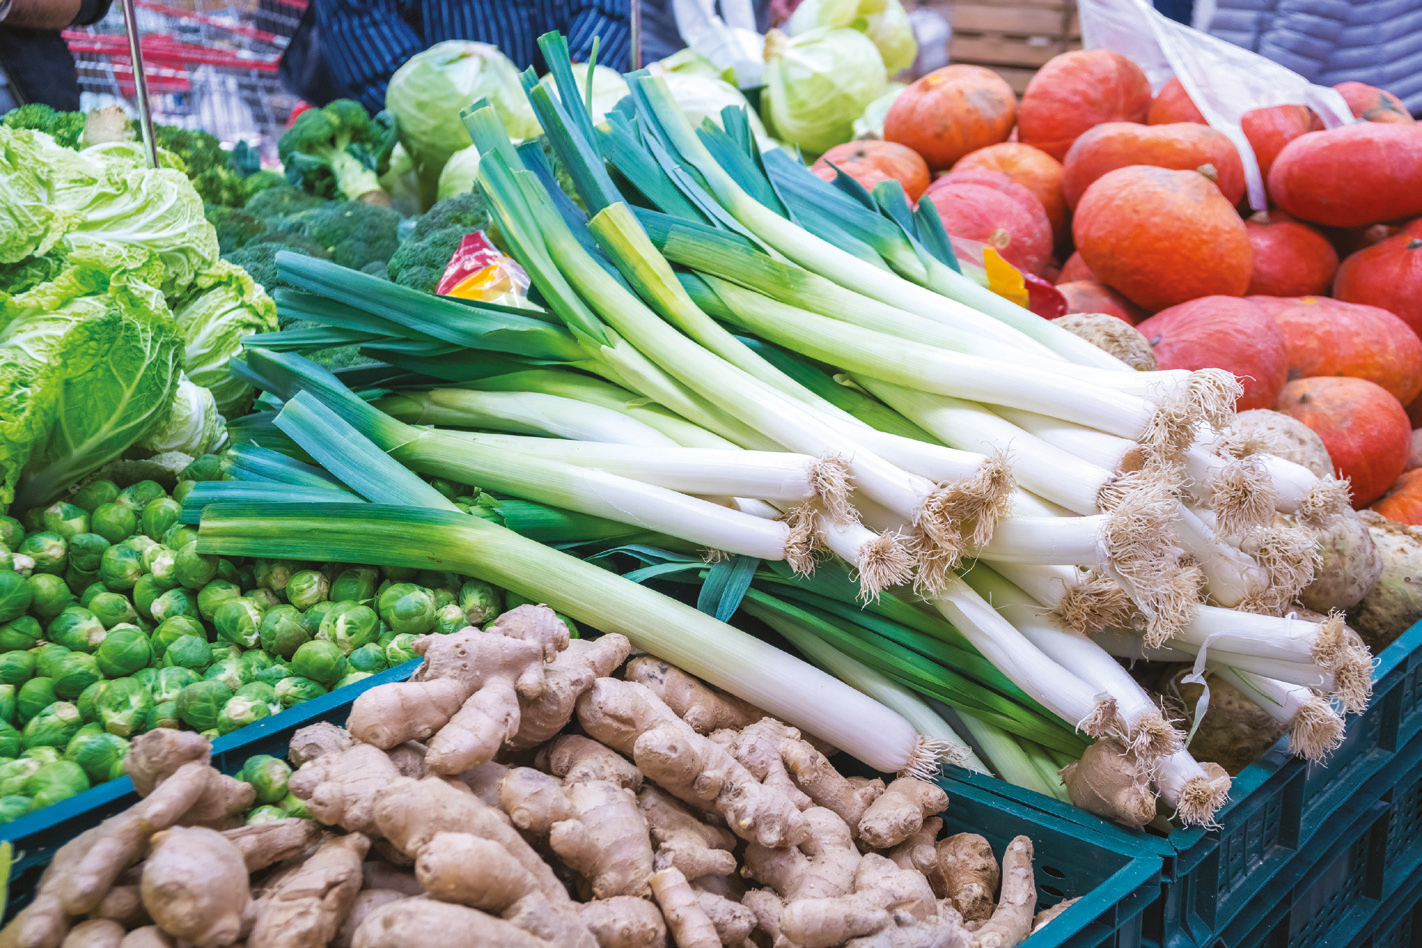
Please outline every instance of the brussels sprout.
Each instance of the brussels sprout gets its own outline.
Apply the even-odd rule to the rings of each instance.
[[[152,608],[157,599],[168,589],[151,574],[145,574],[138,579],[129,593],[136,612],[145,619],[153,619]]]
[[[30,609],[33,614],[46,618],[53,618],[57,616],[74,601],[74,594],[60,577],[49,574],[34,574],[27,581],[32,594]]]
[[[290,575],[285,588],[286,596],[291,605],[300,610],[304,610],[319,602],[326,601],[330,587],[330,581],[318,570],[302,570]]]
[[[154,728],[164,728],[177,729],[181,727],[182,722],[177,713],[177,704],[175,700],[155,703],[152,720]]]
[[[360,601],[372,599],[379,578],[376,569],[361,567],[353,567],[342,570],[330,585],[329,598],[333,601],[353,600]]]
[[[68,701],[72,701],[78,698],[83,691],[92,684],[103,679],[97,660],[93,655],[83,652],[73,652],[58,664],[53,677],[55,696]]]
[[[197,530],[183,523],[176,523],[165,532],[161,539],[163,545],[175,551],[179,551],[195,542],[198,536]]]
[[[283,679],[292,676],[289,667],[284,663],[277,663],[268,668],[263,669],[257,672],[254,677],[255,681],[274,686]]]
[[[288,709],[306,701],[319,697],[328,693],[326,688],[315,681],[307,678],[294,675],[283,679],[276,684],[275,689],[279,701],[283,709]]]
[[[33,747],[64,747],[79,729],[83,722],[77,706],[69,701],[56,701],[36,714],[26,722],[22,731],[22,744],[27,749]]]
[[[201,617],[209,622],[214,620],[217,607],[226,600],[241,598],[241,589],[234,583],[225,579],[217,578],[204,585],[197,593],[197,603]]]
[[[131,550],[139,555],[141,561],[151,551],[156,551],[161,545],[141,533],[132,535],[115,545]]]
[[[268,589],[280,595],[284,593],[290,578],[293,574],[300,571],[300,565],[284,560],[275,560],[259,558],[253,564],[254,576],[259,587]]]
[[[48,642],[31,651],[36,660],[36,671],[39,676],[48,678],[53,677],[53,671],[61,659],[71,653],[71,649],[53,642]]]
[[[72,650],[91,652],[97,649],[108,633],[102,624],[91,611],[80,606],[70,605],[48,623],[46,630],[46,639]]]
[[[355,671],[350,671],[340,679],[332,686],[332,691],[359,682],[372,676],[372,673]]]
[[[336,608],[330,611],[323,620],[315,638],[334,643],[345,656],[361,646],[375,641],[379,635],[379,619],[375,611],[368,606],[347,602],[337,603]]]
[[[109,592],[108,588],[101,582],[92,582],[88,586],[84,587],[77,600],[78,604],[87,608],[94,598],[100,594]]]
[[[263,620],[262,610],[248,598],[235,598],[221,602],[214,613],[213,624],[217,636],[220,640],[232,643],[244,648],[257,647],[260,640],[259,630]]]
[[[0,825],[12,822],[29,813],[33,805],[30,797],[16,794],[0,797]]]
[[[273,714],[279,713],[282,709],[275,690],[275,682],[265,682],[258,680],[252,680],[237,689],[236,695],[246,697],[266,703]]]
[[[44,509],[43,516],[44,529],[67,539],[75,535],[89,532],[89,515],[87,511],[73,504],[65,502],[57,502]]]
[[[263,702],[248,698],[232,696],[221,709],[216,727],[220,735],[226,735],[247,726],[271,715],[270,708]]]
[[[214,662],[203,674],[203,679],[221,681],[233,694],[243,685],[252,680],[253,673],[243,665],[239,658],[233,657]]]
[[[458,599],[457,593],[453,590],[442,587],[431,589],[430,591],[434,599],[436,612],[448,605],[457,605]]]
[[[252,602],[263,614],[270,609],[282,604],[280,598],[269,589],[259,587],[244,592],[243,598]]]
[[[335,643],[325,640],[314,640],[300,645],[289,663],[294,676],[309,678],[327,687],[344,675],[347,669],[347,661],[344,654]]]
[[[142,554],[131,547],[121,544],[116,544],[103,551],[99,572],[99,579],[112,591],[130,591],[144,573]]]
[[[261,649],[253,649],[241,653],[239,657],[243,664],[254,676],[261,671],[279,663],[280,659]]]
[[[182,616],[196,620],[200,616],[195,595],[188,589],[178,587],[164,591],[150,606],[151,617],[159,623],[169,618]]]
[[[0,622],[8,622],[24,615],[31,605],[33,598],[33,591],[29,579],[15,572],[3,571],[0,575]]]
[[[92,784],[96,785],[124,776],[123,763],[129,748],[129,741],[117,735],[103,732],[95,734],[80,734],[66,747],[65,758],[80,766]]]
[[[32,649],[43,636],[43,629],[38,620],[31,616],[24,615],[0,625],[0,652]]]
[[[200,590],[215,579],[217,573],[218,557],[199,553],[196,544],[189,544],[179,549],[176,556],[175,576],[179,584],[190,590]]]
[[[469,626],[466,616],[457,603],[450,603],[436,611],[434,628],[430,631],[435,634],[450,634]]]
[[[85,737],[91,735],[104,733],[102,725],[96,721],[93,722],[85,721],[71,739],[69,743],[62,751],[61,756],[68,757],[68,748]],[[81,720],[83,717],[83,709],[81,708]]]
[[[82,719],[86,725],[99,721],[97,702],[98,696],[108,687],[108,681],[100,680],[91,684],[83,690],[75,701],[76,706],[79,710]]]
[[[37,759],[29,757],[21,757],[6,764],[0,765],[0,795],[8,795],[20,792],[26,780],[44,766],[43,762]]]
[[[0,544],[4,544],[7,548],[12,549],[16,548],[24,538],[26,531],[22,524],[13,517],[0,515]]]
[[[164,667],[176,667],[189,668],[200,672],[208,667],[212,661],[212,649],[208,642],[202,637],[186,635],[175,639],[164,652],[161,662]]]
[[[146,732],[154,726],[154,708],[156,703],[152,694],[139,680],[131,677],[109,680],[95,698],[95,710],[106,732],[127,738]]]
[[[213,481],[223,479],[222,460],[217,454],[205,454],[195,459],[180,472],[179,476],[182,481]]]
[[[434,627],[436,607],[433,596],[428,590],[412,584],[392,584],[377,599],[379,617],[398,633],[424,634]]]
[[[465,614],[468,624],[481,627],[487,622],[495,618],[503,611],[499,588],[479,579],[468,579],[459,588],[459,603]]]
[[[91,513],[104,504],[114,502],[121,491],[113,481],[106,479],[98,479],[78,489],[73,496],[73,505]]]
[[[300,614],[294,606],[282,604],[269,610],[261,619],[259,627],[260,647],[268,652],[286,659],[291,657],[299,646],[312,639],[312,635],[308,632]]]
[[[163,620],[150,635],[149,639],[154,659],[161,659],[169,646],[181,636],[188,635],[206,640],[206,631],[199,621],[187,616],[176,616]]]
[[[325,616],[335,609],[336,603],[327,600],[316,603],[302,613],[302,621],[309,635],[314,637],[319,630],[321,624],[324,620]]]
[[[100,569],[103,552],[111,545],[104,537],[94,533],[81,533],[68,538],[68,559],[69,565],[79,570],[92,572]]]
[[[22,747],[22,732],[8,722],[0,721],[0,756],[11,757],[19,755]]]
[[[116,503],[106,503],[95,509],[92,514],[90,526],[91,532],[100,535],[111,544],[117,544],[132,535],[138,527],[137,513],[129,508]]]
[[[35,677],[20,686],[16,696],[16,723],[23,725],[45,708],[53,704],[56,700],[53,687],[53,679],[46,677]]]
[[[0,543],[0,572],[12,572],[24,577],[28,577],[34,573],[34,564],[31,558],[10,551],[8,547]]]
[[[244,650],[238,646],[231,643],[221,642],[211,644],[212,656],[212,661],[216,662],[228,659],[240,659],[241,655],[244,654]]]
[[[292,817],[304,819],[312,819],[311,813],[304,800],[289,792],[278,804],[288,817]]]
[[[62,760],[42,767],[26,781],[22,792],[31,798],[32,812],[69,798],[90,789],[90,783],[82,768],[72,761]]]
[[[241,577],[237,566],[230,560],[224,557],[219,557],[217,577],[232,584],[240,589],[241,585]]]
[[[163,546],[157,546],[145,554],[145,567],[156,583],[164,590],[173,588],[180,585],[177,575],[177,554],[172,550]]]
[[[171,493],[172,498],[180,504],[184,504],[188,495],[195,486],[197,482],[189,480],[182,480],[177,483]]]
[[[206,730],[217,727],[223,708],[232,697],[232,691],[220,681],[212,680],[203,680],[187,686],[179,694],[177,700],[177,710],[180,720],[196,730]]]
[[[397,635],[386,647],[385,652],[387,666],[392,668],[420,657],[413,651],[413,643],[419,637],[406,633]]]
[[[161,485],[152,480],[143,480],[121,490],[115,502],[137,512],[142,511],[151,501],[166,496],[166,492]]]
[[[14,719],[16,696],[16,686],[12,684],[0,684],[0,721],[11,723]]]
[[[152,693],[163,670],[158,667],[153,665],[149,665],[134,672],[129,676],[140,683]]]
[[[46,745],[32,747],[22,751],[21,756],[39,761],[42,766],[48,764],[56,762],[63,759],[62,749]]]
[[[378,644],[370,643],[354,650],[348,657],[349,668],[354,671],[373,673],[383,671],[388,667],[385,652]]]
[[[118,593],[106,591],[92,598],[87,609],[105,629],[111,629],[120,624],[133,624],[138,620],[138,614],[129,599]]]
[[[106,678],[117,678],[130,675],[149,664],[153,658],[153,649],[148,636],[136,627],[127,626],[111,630],[95,654],[99,669]]]
[[[187,686],[203,679],[200,674],[192,669],[184,667],[166,667],[158,670],[155,682],[149,688],[156,702],[175,701],[179,693]]]
[[[245,825],[252,826],[266,824],[289,818],[289,814],[279,807],[272,805],[263,805],[255,808],[247,815]]]
[[[22,685],[33,677],[35,669],[35,657],[26,651],[17,650],[0,654],[0,684],[18,686]]]
[[[57,533],[46,531],[27,535],[15,552],[33,559],[33,572],[58,575],[62,574],[67,564],[68,541]]]
[[[275,805],[288,794],[288,783],[292,770],[284,760],[268,755],[257,755],[248,759],[237,773],[236,778],[251,785],[256,792],[256,801],[260,804]]]

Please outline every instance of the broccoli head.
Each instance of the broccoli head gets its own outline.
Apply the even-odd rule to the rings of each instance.
[[[384,111],[373,118],[358,102],[342,99],[321,108],[303,111],[279,141],[278,151],[286,171],[288,181],[322,197],[341,196],[353,201],[373,193],[384,195],[377,177],[388,168],[390,154],[397,140],[394,120]]]
[[[59,145],[78,149],[85,127],[85,114],[78,112],[60,112],[46,105],[36,103],[24,105],[10,111],[0,118],[0,123],[11,128],[42,131],[52,136]]]
[[[447,229],[461,229],[465,234],[487,229],[489,224],[489,214],[484,196],[477,191],[452,196],[436,204],[416,221],[413,238],[420,239]]]
[[[241,208],[244,202],[243,176],[232,167],[230,154],[221,147],[220,140],[206,131],[163,125],[154,125],[154,136],[156,145],[177,155],[183,160],[189,178],[205,202]]]
[[[261,192],[274,188],[286,186],[286,181],[283,174],[274,170],[262,169],[245,178],[243,182],[244,204],[250,201],[252,197]]]
[[[238,249],[248,243],[267,229],[263,221],[241,209],[210,203],[204,205],[204,213],[207,219],[214,227],[217,233],[220,253],[226,254]]]
[[[393,282],[429,293],[434,293],[445,272],[449,261],[458,248],[466,232],[462,227],[448,227],[419,236],[418,232],[402,243],[391,258],[388,267],[389,277]]]
[[[277,288],[297,288],[277,278],[276,254],[283,251],[302,253],[322,259],[329,259],[323,248],[297,235],[268,232],[260,235],[237,250],[223,254],[223,259],[246,270],[250,276],[270,294]]]
[[[360,269],[375,261],[387,262],[399,246],[398,231],[401,216],[392,209],[356,201],[330,203],[289,217],[281,226],[281,230],[308,238],[323,247],[335,263],[354,269]]]
[[[297,187],[284,184],[280,186],[272,187],[257,192],[250,197],[245,206],[246,212],[264,221],[271,227],[277,227],[289,216],[323,206],[327,202]]]

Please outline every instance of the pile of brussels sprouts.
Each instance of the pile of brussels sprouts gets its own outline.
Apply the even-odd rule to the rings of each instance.
[[[92,481],[61,503],[0,519],[0,825],[121,775],[129,738],[155,727],[188,728],[214,738],[411,659],[415,637],[486,624],[502,612],[504,593],[487,583],[441,572],[219,557],[198,553],[195,528],[180,522],[181,501],[195,481],[221,478],[219,459],[205,456],[186,469],[171,495],[151,479],[121,489],[109,479]]]

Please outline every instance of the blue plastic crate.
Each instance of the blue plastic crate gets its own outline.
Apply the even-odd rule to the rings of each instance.
[[[51,859],[55,850],[86,830],[138,801],[130,779],[125,777],[104,784],[0,827],[0,840],[9,840],[13,847],[6,918],[29,901],[40,875]],[[285,757],[289,737],[296,729],[325,720],[343,724],[355,697],[378,684],[408,679],[421,662],[418,658],[259,721],[213,742],[213,763],[225,773],[236,773],[248,758],[260,754]]]
[[[1373,917],[1364,922],[1355,936],[1346,941],[1336,940],[1336,944],[1345,945],[1349,948],[1416,948],[1422,944],[1422,874],[1414,874],[1410,886],[1396,893],[1384,903],[1380,904]]]
[[[1384,858],[1384,897],[1389,898],[1398,891],[1410,889],[1422,876],[1422,741],[1418,741],[1395,765],[1375,779],[1382,785],[1381,796],[1390,803],[1390,816]]]

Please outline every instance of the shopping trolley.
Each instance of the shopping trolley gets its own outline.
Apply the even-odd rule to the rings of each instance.
[[[244,139],[270,161],[274,160],[276,143],[298,99],[284,88],[278,74],[279,58],[295,31],[308,0],[136,0],[135,5],[151,113],[154,122],[207,130],[229,145]],[[84,108],[117,103],[136,114],[135,87],[131,53],[120,5],[116,3],[107,17],[93,26],[64,32],[76,62]]]

